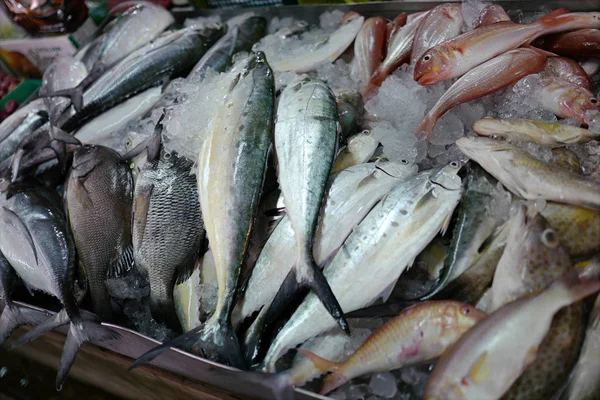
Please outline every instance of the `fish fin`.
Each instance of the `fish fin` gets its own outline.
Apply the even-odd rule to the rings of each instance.
[[[6,302],[4,309],[0,317],[0,346],[4,343],[15,329],[23,325],[36,324],[42,322],[38,313],[31,309],[12,302]]]
[[[17,180],[19,176],[19,172],[21,161],[26,152],[23,148],[19,148],[14,152],[12,161],[11,162],[11,183],[15,183]]]
[[[251,371],[246,371],[239,377],[242,380],[258,383],[268,388],[271,392],[275,400],[286,400],[294,398],[293,389],[293,384],[290,382],[289,375],[285,373],[276,373],[276,374]]]
[[[158,159],[160,155],[162,140],[162,132],[164,128],[162,122],[166,115],[166,112],[163,112],[156,125],[154,131],[153,135],[148,145],[147,150],[147,159],[150,161],[154,161]]]
[[[129,245],[128,247],[124,249],[109,267],[107,271],[107,278],[119,278],[123,276],[132,269],[134,263],[133,250],[133,246]]]
[[[348,334],[350,334],[350,329],[346,320],[342,309],[322,271],[316,264],[311,256],[306,266],[308,274],[303,275],[304,284],[308,286],[317,296],[330,314],[336,321],[341,328]]]
[[[34,243],[33,238],[29,230],[25,224],[16,213],[7,208],[3,206],[2,209],[4,212],[3,214],[5,222],[9,223],[16,229],[21,231],[25,237],[33,252],[35,259],[37,265],[38,263],[38,257],[36,248]]]
[[[70,98],[72,104],[77,112],[81,111],[83,107],[83,86],[79,85],[76,87],[57,91],[50,93],[45,93],[39,97],[66,97]]]
[[[323,384],[319,392],[321,395],[325,395],[329,393],[335,389],[339,387],[348,381],[348,378],[342,374],[337,372],[333,372],[333,373],[329,375],[324,379]]]
[[[235,368],[246,369],[245,361],[240,346],[239,341],[228,319],[213,319],[208,321],[201,336],[192,346],[192,352],[208,359],[228,365]],[[216,314],[211,317],[214,318]]]
[[[190,278],[195,270],[196,264],[196,258],[194,257],[191,261],[186,264],[185,266],[178,268],[177,272],[176,281],[176,285],[182,284]]]
[[[574,15],[570,15],[564,16],[570,12],[564,8],[555,10],[539,18],[533,22],[539,25],[545,30],[554,28],[560,25],[577,19],[580,16]],[[535,36],[540,36],[548,32],[543,31]],[[564,18],[557,18],[562,16]]]
[[[585,280],[585,271],[582,272],[580,268],[576,269],[572,269],[563,275],[553,283],[551,288],[546,292],[554,292],[559,296],[564,297],[564,291],[567,291],[568,297],[566,305],[572,304],[600,290],[600,281],[596,280]]]
[[[53,330],[59,327],[69,324],[70,320],[65,309],[63,309],[54,315],[50,317],[40,324],[22,336],[18,339],[12,344],[11,349],[13,349],[17,347],[30,342],[36,339],[44,334]]]
[[[448,214],[442,222],[441,225],[440,231],[442,236],[444,236],[445,235],[450,224],[451,219],[452,215],[450,214]]]
[[[197,339],[200,334],[204,329],[204,325],[201,325],[183,334],[148,351],[136,359],[128,368],[129,371],[143,364],[148,363],[170,348],[175,347],[185,349],[186,351],[190,349]]]
[[[78,188],[76,191],[76,199],[85,209],[89,209],[93,208],[93,202],[85,185],[85,177],[84,177],[74,179],[75,184]]]
[[[319,370],[320,372],[324,373],[336,371],[339,367],[341,363],[334,362],[321,357],[314,353],[308,350],[302,348],[298,348],[297,351],[312,362],[315,368]]]
[[[486,351],[480,355],[472,366],[467,375],[466,378],[470,381],[475,383],[479,383],[488,377],[492,371],[491,371],[490,367],[485,364],[488,356],[488,352]]]
[[[393,292],[394,289],[397,283],[398,279],[396,279],[391,283],[382,291],[378,297],[379,298],[381,298],[384,303],[387,302],[387,301]]]
[[[554,18],[554,17],[565,14],[570,13],[570,10],[569,10],[565,8],[559,8],[557,9],[552,11],[539,17],[536,21],[540,21],[541,20]]]
[[[263,307],[251,325],[247,330],[244,338],[243,349],[246,364],[251,366],[259,363],[260,359],[260,352],[262,345],[264,333],[276,317],[280,314],[279,310],[274,311],[272,310],[273,304],[281,304],[273,302],[277,299],[275,297],[272,302]],[[270,316],[269,312],[276,315],[274,318]],[[285,308],[284,305],[281,309]]]
[[[52,126],[50,130],[50,135],[51,139],[67,144],[82,145],[81,141],[74,136],[57,127]]]
[[[72,321],[69,328],[60,361],[60,365],[58,371],[56,379],[56,388],[59,392],[72,366],[78,350],[84,343],[96,343],[118,339],[120,334],[95,322],[87,321]]]
[[[264,216],[269,217],[275,217],[282,216],[286,214],[286,208],[284,207],[278,207],[280,208],[275,208],[267,210],[264,212]]]
[[[150,204],[150,200],[154,189],[154,184],[145,185],[145,186],[141,188],[136,188],[137,194],[135,197],[133,207],[133,220],[137,221],[140,225],[139,230],[141,233],[139,236],[137,246],[140,247],[143,242],[147,219]]]
[[[417,127],[413,136],[424,139],[429,142],[438,118],[436,118],[430,113],[426,114],[421,122]]]
[[[181,333],[183,330],[180,322],[175,311],[174,299],[172,294],[174,289],[173,285],[168,285],[166,293],[171,293],[171,296],[165,295],[163,291],[157,291],[155,286],[151,282],[150,289],[150,309],[152,317],[159,323],[163,323],[176,332]],[[157,292],[159,293],[163,292],[163,295],[158,295]]]

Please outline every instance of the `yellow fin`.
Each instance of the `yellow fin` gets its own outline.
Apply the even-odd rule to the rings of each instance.
[[[490,376],[490,368],[485,366],[485,363],[487,359],[488,353],[487,351],[482,353],[472,367],[467,376],[468,379],[477,384],[481,382]]]

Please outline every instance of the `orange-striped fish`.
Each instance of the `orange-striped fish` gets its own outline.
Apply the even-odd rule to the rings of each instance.
[[[367,373],[387,371],[437,358],[465,332],[487,315],[469,304],[448,300],[443,301],[427,301],[410,307],[394,318],[374,331],[354,354],[341,363],[337,363],[326,360],[306,350],[299,349],[299,351],[313,361],[316,367],[323,372],[332,372],[325,380],[320,394],[326,394],[353,378]]]
[[[584,13],[568,13],[561,9],[544,16],[529,24],[517,24],[506,21],[479,27],[438,45],[426,52],[415,65],[414,78],[420,85],[430,85],[445,80],[461,76],[473,68],[498,55],[527,43],[536,38],[543,35],[577,29],[600,27],[600,13],[596,12]]]
[[[479,28],[477,27],[491,25],[498,22],[511,21],[510,17],[500,5],[493,4],[484,8],[479,15],[474,24],[474,28]]]
[[[381,63],[383,58],[386,40],[387,28],[385,20],[381,17],[373,17],[366,20],[360,30],[354,42],[354,51],[359,80],[365,84],[368,82],[371,76]]]

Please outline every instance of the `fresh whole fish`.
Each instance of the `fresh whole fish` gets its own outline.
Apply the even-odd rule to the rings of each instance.
[[[352,90],[336,90],[334,93],[336,99],[338,116],[339,122],[341,126],[342,141],[347,138],[357,133],[358,120],[364,110],[363,98],[359,92]]]
[[[549,57],[546,62],[542,75],[552,75],[566,80],[572,83],[582,87],[592,92],[592,83],[590,77],[580,65],[580,64],[570,58],[562,57]]]
[[[440,399],[448,400],[467,399],[499,399],[519,377],[525,369],[535,361],[538,349],[549,330],[554,316],[559,310],[597,292],[600,288],[600,281],[581,281],[576,273],[566,275],[540,294],[526,297],[508,304],[481,321],[461,337],[455,345],[442,355],[429,378],[425,390],[424,398],[429,400]]]
[[[578,157],[575,153],[568,149],[564,147],[558,147],[551,149],[552,157],[551,164],[568,170],[580,174],[582,171],[580,161]]]
[[[352,355],[342,362],[338,363],[321,358],[307,350],[299,349],[301,353],[311,359],[317,368],[324,372],[333,371],[325,378],[321,393],[325,395],[353,378],[367,373],[388,371],[400,368],[404,366],[423,362],[437,358],[465,332],[473,326],[486,315],[472,306],[454,301],[446,301],[429,301],[412,306],[374,331]]]
[[[435,7],[424,17],[416,30],[411,52],[410,64],[414,65],[427,50],[439,44],[455,37],[461,33],[463,18],[461,10],[461,5],[456,3],[445,3]]]
[[[423,172],[399,184],[380,202],[374,207],[360,224],[355,228],[331,262],[324,268],[324,274],[344,311],[348,313],[372,304],[388,287],[392,286],[404,270],[427,245],[439,231],[445,231],[452,213],[460,198],[462,186],[458,176],[459,164],[454,162],[437,170]],[[268,371],[273,371],[276,361],[290,348],[334,327],[336,322],[328,315],[315,295],[311,293],[307,296],[272,342],[264,361],[264,365]],[[377,265],[377,274],[371,274],[373,265]]]
[[[332,177],[321,212],[321,216],[315,237],[313,252],[316,265],[322,265],[332,259],[352,231],[378,202],[395,186],[416,173],[416,166],[393,162],[362,164],[349,168]],[[288,261],[296,256],[296,243],[291,221],[286,215],[277,226],[266,243],[254,267],[245,292],[234,312],[234,326],[262,307],[272,301],[292,266]],[[249,329],[245,339],[247,357],[254,357],[263,335],[262,326],[268,318],[265,307]]]
[[[491,288],[491,302],[486,312],[492,312],[504,305],[531,293],[535,293],[545,288],[558,277],[565,273],[572,264],[569,256],[561,244],[558,236],[541,214],[527,215],[526,207],[521,205],[511,219],[509,237],[503,254],[496,269]]]
[[[365,21],[354,42],[354,50],[357,73],[359,80],[365,84],[367,83],[374,72],[380,65],[384,56],[387,28],[385,21],[382,17],[372,17]]]
[[[233,80],[226,97],[216,116],[210,134],[203,143],[198,161],[198,189],[203,219],[216,266],[218,285],[218,298],[215,312],[204,325],[193,330],[173,342],[185,347],[190,347],[191,351],[204,357],[238,367],[244,366],[244,362],[238,340],[232,328],[230,321],[241,269],[244,264],[262,187],[268,151],[272,141],[273,115],[275,91],[273,74],[262,52],[258,52],[239,62],[242,67],[231,72]],[[140,357],[131,367],[148,361],[170,347],[172,343],[166,343]]]
[[[40,91],[43,95],[49,95],[61,91],[74,88],[88,76],[88,71],[84,63],[76,60],[70,57],[61,57],[56,60],[45,70]],[[54,126],[58,126],[58,122],[61,115],[69,106],[71,102],[68,98],[57,96],[43,97],[48,112],[50,123]]]
[[[583,346],[576,365],[572,373],[572,375],[567,393],[568,400],[595,400],[600,392],[600,343],[599,339],[600,331],[600,297],[597,298],[590,316]]]
[[[2,162],[13,155],[22,141],[27,137],[31,135],[39,128],[40,128],[48,122],[48,114],[44,111],[41,110],[36,112],[31,112],[25,116],[25,117],[15,129],[11,132],[8,135],[4,140],[0,141],[0,162]]]
[[[331,170],[331,174],[337,173],[349,167],[364,163],[370,160],[379,145],[379,141],[372,136],[370,131],[365,131],[349,138],[348,142],[345,148],[343,148],[337,156],[334,164]]]
[[[551,202],[547,202],[545,206],[538,212],[545,218],[556,233],[561,243],[567,251],[572,258],[587,256],[591,255],[600,251],[600,211],[587,208]]]
[[[596,56],[600,55],[600,29],[582,29],[574,31],[551,36],[546,36],[536,41],[535,45],[555,53],[566,56]]]
[[[75,129],[87,120],[130,97],[148,88],[162,83],[165,79],[179,76],[188,72],[192,67],[214,42],[224,34],[225,29],[224,25],[211,25],[204,29],[188,28],[165,34],[132,53],[103,74],[88,87],[83,94],[81,110],[77,111],[72,107],[66,110],[61,119],[60,125],[63,130],[68,131]]]
[[[441,275],[435,287],[427,294],[421,297],[421,300],[432,297],[449,283],[458,278],[475,263],[480,256],[479,249],[493,233],[499,219],[503,217],[501,214],[502,210],[507,209],[511,198],[498,190],[494,179],[477,165],[472,164],[467,175],[465,192],[461,200],[453,230],[451,243],[448,256],[445,260]]]
[[[18,339],[13,346],[17,346],[28,342],[51,330],[63,325],[69,325],[68,332],[56,379],[57,389],[60,389],[74,360],[78,349],[84,342],[114,339],[120,335],[105,327],[84,319],[75,302],[75,249],[59,199],[56,194],[42,187],[19,185],[13,185],[11,199],[1,198],[0,219],[1,232],[0,239],[0,250],[10,264],[27,286],[55,296],[60,300],[64,308],[59,312]]]
[[[251,50],[253,45],[261,39],[264,35],[266,30],[267,22],[264,17],[252,15],[237,24],[229,27],[227,33],[214,44],[202,57],[194,67],[188,76],[188,80],[203,80],[208,70],[211,69],[217,72],[223,72],[232,64],[232,58],[235,53]]]
[[[386,43],[390,44],[389,43],[391,38],[404,26],[405,26],[408,20],[408,15],[403,12],[395,17],[392,21],[388,22],[387,24]],[[411,14],[411,16],[413,15],[415,14]]]
[[[274,138],[275,153],[278,165],[278,179],[286,209],[286,213],[292,225],[297,249],[293,264],[271,306],[278,309],[280,301],[287,302],[299,287],[308,287],[316,293],[327,309],[344,330],[349,330],[341,309],[332,293],[314,259],[313,252],[314,235],[317,229],[317,223],[328,180],[334,160],[337,143],[337,111],[335,99],[329,88],[322,81],[300,76],[284,89],[279,99]]]
[[[117,146],[113,142],[114,134],[121,131],[132,121],[145,115],[154,106],[161,96],[162,92],[161,87],[155,87],[146,90],[143,92],[104,112],[84,125],[75,133],[75,137],[83,143],[100,145],[101,144],[117,150]],[[118,138],[118,142],[122,142],[122,138]]]
[[[358,165],[347,169],[332,177],[321,212],[321,216],[313,248],[314,257],[317,264],[321,265],[333,256],[356,225],[360,223],[374,205],[394,187],[405,179],[416,173],[416,166],[392,162],[388,163],[383,162]],[[272,300],[291,267],[287,261],[293,257],[296,250],[292,227],[289,217],[285,216],[274,230],[262,251],[254,268],[246,290],[237,307],[241,314],[241,319],[246,318]],[[267,279],[269,284],[265,286]]]
[[[289,58],[275,61],[271,63],[273,70],[278,72],[291,71],[299,73],[311,71],[320,65],[329,62],[334,62],[352,43],[362,26],[365,18],[355,13],[354,13],[344,18],[343,23],[325,40],[310,47]]]
[[[587,113],[591,111],[596,114],[600,114],[600,103],[596,96],[590,91],[576,84],[571,83],[564,79],[556,77],[543,77],[540,83],[539,96],[542,107],[547,110],[562,118],[575,118],[582,124],[586,124]]]
[[[150,307],[153,318],[160,322],[164,322],[174,330],[181,331],[181,326],[174,310],[173,291],[176,283],[180,283],[188,279],[192,273],[205,237],[199,201],[196,177],[190,173],[193,166],[192,162],[174,152],[170,153],[160,149],[156,142],[160,140],[160,132],[154,139],[155,143],[149,149],[148,160],[137,177],[133,199],[133,226],[132,231],[133,255],[136,268],[148,277],[150,288]]]
[[[597,209],[600,208],[600,183],[596,182],[564,169],[546,164],[534,158],[524,151],[509,143],[481,137],[461,137],[455,143],[461,151],[470,158],[478,163],[489,173],[497,179],[508,189],[515,194],[529,200],[543,199]]]
[[[15,129],[17,129],[27,116],[31,113],[47,112],[44,99],[38,98],[24,105],[8,116],[0,123],[0,143],[7,139]]]
[[[388,40],[387,53],[385,58],[377,70],[374,72],[369,81],[370,86],[379,87],[387,77],[403,64],[409,61],[410,54],[412,49],[415,36],[417,30],[427,13],[420,13],[399,30]],[[368,87],[365,92],[370,89]]]
[[[576,143],[580,143],[600,138],[600,134],[594,132],[589,130],[564,124],[533,120],[517,119],[491,118],[484,118],[474,123],[472,128],[479,136],[500,137],[525,141],[530,141],[545,145],[556,146]]]
[[[586,27],[600,27],[600,13],[573,13],[559,14],[563,10],[557,10],[529,24],[517,24],[507,21],[479,27],[440,44],[427,51],[415,64],[414,78],[420,85],[430,85],[437,82],[461,76],[473,68],[509,50],[514,49],[542,35]]]
[[[450,109],[459,104],[491,94],[516,82],[527,75],[541,71],[546,62],[546,55],[530,48],[519,48],[497,56],[467,72],[454,83],[436,103],[416,129],[415,136],[424,137],[428,141],[438,120]]]
[[[86,145],[75,151],[73,158],[73,165],[67,179],[67,187],[65,191],[65,204],[68,215],[68,220],[77,251],[79,261],[85,272],[88,282],[93,311],[104,321],[112,321],[111,301],[105,282],[108,274],[117,276],[130,269],[132,260],[131,238],[133,183],[129,167],[123,163],[119,154],[112,150],[102,146]]]
[[[587,74],[591,77],[592,77],[600,71],[600,58],[596,57],[583,57],[579,62],[581,66]]]
[[[498,22],[511,21],[510,17],[508,15],[501,5],[493,4],[487,6],[482,10],[474,23],[473,28],[477,28],[483,26],[491,25]]]

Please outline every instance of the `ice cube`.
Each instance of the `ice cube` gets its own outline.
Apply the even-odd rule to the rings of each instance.
[[[396,381],[394,375],[388,372],[382,372],[373,374],[370,380],[369,385],[369,391],[374,394],[386,398],[393,398],[397,392],[397,388]]]
[[[333,31],[342,18],[346,14],[342,11],[338,10],[332,10],[324,13],[320,15],[320,25],[322,29],[327,30]]]
[[[464,22],[465,30],[472,30],[475,22],[477,18],[483,9],[492,3],[479,0],[463,0],[461,6]]]

